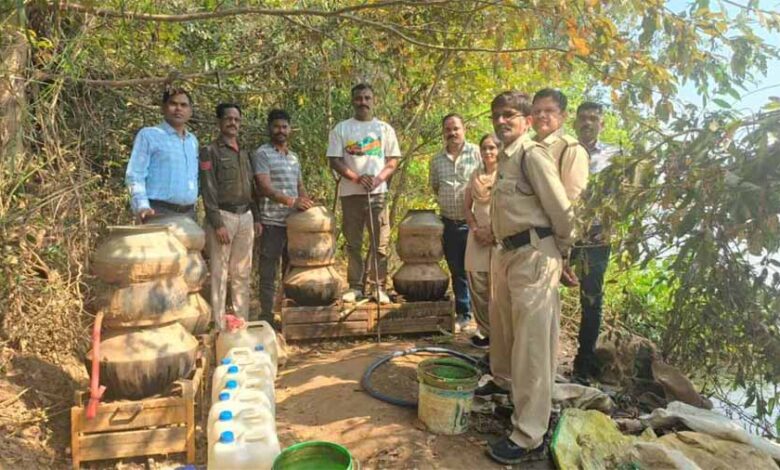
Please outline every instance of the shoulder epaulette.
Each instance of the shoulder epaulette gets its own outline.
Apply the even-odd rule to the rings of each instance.
[[[536,147],[540,147],[541,145],[540,143],[532,139],[526,139],[521,143],[521,147],[524,151],[528,151]]]
[[[567,143],[567,147],[571,147],[579,145],[581,145],[579,141],[575,138],[571,136],[565,134],[560,137]]]

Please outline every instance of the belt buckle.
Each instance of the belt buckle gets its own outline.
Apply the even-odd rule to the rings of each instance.
[[[510,250],[514,249],[514,246],[508,241],[509,239],[509,237],[507,237],[503,239],[499,242],[504,250]]]

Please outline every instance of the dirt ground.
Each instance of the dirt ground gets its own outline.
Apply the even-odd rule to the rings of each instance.
[[[72,358],[65,358],[60,365],[55,365],[32,355],[18,354],[7,348],[1,348],[0,353],[0,469],[65,468],[70,465],[65,451],[70,444],[69,414],[74,390],[86,385],[87,375],[83,365]]]
[[[476,355],[483,353],[467,345],[465,334],[457,338],[445,337],[384,337],[382,344],[368,339],[305,343],[289,345],[290,356],[277,381],[277,424],[279,437],[283,447],[305,440],[329,440],[346,446],[360,462],[363,469],[469,469],[509,468],[493,464],[484,454],[486,443],[501,436],[509,424],[483,415],[472,415],[470,431],[460,436],[443,436],[429,433],[417,418],[416,411],[385,403],[370,396],[361,389],[360,380],[367,367],[377,359],[392,352],[416,346],[443,346]],[[88,379],[84,366],[74,358],[66,358],[57,365],[4,348],[0,352],[0,469],[69,469],[69,413],[74,390],[86,388]],[[373,379],[376,389],[389,395],[410,399],[417,398],[416,363],[428,356],[416,355],[397,359],[377,370]],[[153,470],[172,469],[183,466],[183,455],[108,461],[88,462],[81,468],[135,470],[146,469]],[[574,348],[570,335],[562,335],[561,370],[566,369]],[[206,458],[205,432],[201,424],[197,434],[199,468],[205,468]],[[554,468],[548,461],[516,468],[541,469]]]
[[[482,354],[478,350],[467,347],[462,340],[454,344],[436,344],[424,338],[414,340],[404,339],[383,342],[359,341],[347,343],[321,343],[297,347],[277,382],[277,422],[279,437],[284,445],[307,440],[327,439],[346,446],[359,461],[364,469],[473,469],[506,468],[492,462],[484,453],[488,441],[499,438],[509,424],[508,419],[504,423],[479,415],[472,415],[470,431],[457,437],[431,434],[417,418],[416,410],[403,408],[377,400],[363,391],[360,382],[365,369],[377,359],[395,351],[418,346],[432,345],[449,347],[473,354]],[[397,359],[377,370],[373,381],[377,390],[386,394],[405,399],[417,398],[416,364],[430,355],[415,355]],[[541,462],[517,468],[540,469],[553,468],[550,462]]]

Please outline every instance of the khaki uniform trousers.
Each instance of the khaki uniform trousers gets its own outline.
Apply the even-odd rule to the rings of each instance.
[[[488,337],[490,333],[489,304],[491,286],[489,272],[475,271],[466,271],[469,286],[472,311],[480,332],[483,336]]]
[[[227,286],[228,278],[230,282],[232,306],[235,313],[243,319],[248,320],[250,297],[250,279],[254,237],[253,216],[250,210],[241,215],[226,211],[220,210],[221,215],[224,225],[230,235],[230,243],[222,244],[217,240],[214,228],[207,224],[206,230],[207,244],[210,259],[211,287],[211,304],[216,327],[219,331],[224,328],[224,318]]]
[[[500,249],[495,251],[491,261],[491,280],[493,292],[490,301],[490,355],[491,371],[496,384],[511,391],[514,410],[512,417],[513,431],[509,438],[522,448],[533,449],[541,445],[548,426],[557,361],[560,312],[560,304],[558,288],[562,267],[561,257],[552,236],[537,241],[537,247],[527,245],[511,251]]]

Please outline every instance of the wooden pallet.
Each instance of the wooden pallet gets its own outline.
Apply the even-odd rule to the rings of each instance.
[[[316,307],[304,307],[292,305],[284,305],[281,312],[282,322],[282,332],[287,340],[329,338],[375,335],[378,331],[382,334],[423,333],[442,330],[453,331],[455,321],[454,308],[452,301],[433,301],[429,302],[416,302],[396,303],[380,306],[379,321],[377,321],[377,306],[374,302],[356,306],[338,303],[330,306]]]
[[[124,400],[100,403],[95,418],[87,419],[86,410],[89,399],[89,391],[76,391],[75,404],[71,409],[71,454],[74,469],[79,469],[81,462],[88,461],[186,452],[186,462],[195,464],[196,403],[202,403],[210,366],[210,341],[207,335],[199,337],[201,344],[195,369],[188,378],[175,381],[168,395],[138,400]]]

